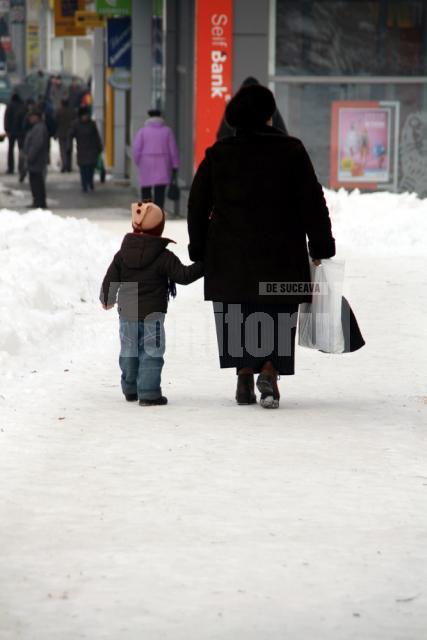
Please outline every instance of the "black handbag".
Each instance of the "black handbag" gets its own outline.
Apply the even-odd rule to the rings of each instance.
[[[176,181],[174,179],[170,184],[167,191],[167,195],[168,199],[172,201],[176,201],[180,199],[180,189]]]
[[[361,348],[366,344],[359,327],[354,313],[345,297],[343,295],[342,299],[341,314],[341,318],[345,345],[343,353],[353,352]]]

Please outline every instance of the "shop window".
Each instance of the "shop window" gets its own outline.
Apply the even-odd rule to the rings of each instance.
[[[418,76],[425,75],[427,71],[427,0],[276,0],[277,11],[276,30],[276,75],[303,75]]]
[[[290,134],[301,139],[309,151],[319,178],[323,184],[328,186],[331,182],[330,151],[331,125],[331,109],[334,101],[376,100],[398,102],[400,107],[399,156],[398,189],[414,191],[427,198],[427,86],[422,84],[391,84],[313,83],[285,83],[277,82],[275,86],[276,101]]]

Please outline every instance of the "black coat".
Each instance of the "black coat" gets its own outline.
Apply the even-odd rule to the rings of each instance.
[[[69,134],[69,147],[71,150],[73,138],[76,138],[77,148],[77,162],[79,166],[96,165],[98,157],[102,150],[102,144],[96,124],[92,119],[85,122],[76,119],[71,127]]]
[[[205,299],[223,302],[299,303],[312,301],[310,295],[299,290],[293,295],[260,295],[260,282],[310,283],[310,275],[306,236],[312,258],[329,258],[335,254],[335,242],[331,232],[331,222],[321,186],[318,182],[309,157],[301,141],[285,135],[273,128],[266,126],[258,132],[238,132],[236,136],[223,139],[207,149],[205,158],[199,166],[192,185],[188,208],[189,252],[191,260],[203,260],[205,264]]]
[[[4,131],[10,136],[18,138],[24,138],[23,124],[26,112],[24,102],[17,96],[12,98],[6,108],[4,116]]]
[[[56,112],[55,117],[56,125],[56,129],[55,134],[58,139],[64,138],[68,138],[70,131],[75,119],[75,114],[74,110],[70,107],[65,106],[61,106]]]
[[[45,171],[48,164],[49,154],[49,135],[44,121],[39,122],[34,124],[26,134],[23,147],[23,152],[27,168],[30,173],[42,173]]]
[[[130,233],[124,237],[121,248],[116,254],[103,280],[100,297],[101,303],[111,305],[115,303],[118,295],[118,309],[121,317],[132,320],[142,320],[150,314],[166,313],[168,305],[168,295],[171,281],[180,284],[189,284],[203,276],[203,264],[199,262],[185,267],[180,261],[177,256],[165,247],[172,241],[166,238]]]

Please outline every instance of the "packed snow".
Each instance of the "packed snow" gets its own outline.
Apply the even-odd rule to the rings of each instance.
[[[427,202],[408,194],[328,193],[339,257],[346,260],[345,293],[355,311],[367,344],[355,354],[329,355],[298,347],[295,376],[281,379],[282,402],[279,411],[235,406],[235,372],[218,370],[212,306],[204,301],[202,281],[180,289],[166,320],[167,348],[162,390],[169,398],[169,406],[145,409],[123,401],[119,382],[117,313],[100,309],[98,296],[101,279],[128,226],[123,221],[92,223],[38,211],[22,214],[0,210],[1,379],[0,402],[0,637],[4,640],[75,640],[82,637],[92,640],[281,640],[425,640],[427,625],[426,415],[427,411],[425,325],[427,310],[426,272]],[[167,221],[165,235],[178,241],[173,250],[186,262],[186,221]]]

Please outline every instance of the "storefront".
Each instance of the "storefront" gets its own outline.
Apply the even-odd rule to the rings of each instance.
[[[182,189],[180,213],[185,216],[186,198],[197,162],[203,155],[205,146],[213,143],[227,99],[247,76],[254,76],[273,90],[290,134],[302,139],[310,154],[321,183],[327,187],[369,190],[413,191],[427,197],[427,0],[205,0],[132,0],[132,56],[139,63],[132,68],[130,127],[132,135],[144,122],[151,105],[164,109],[167,121],[175,130],[181,155],[180,182]]]
[[[272,13],[270,39],[270,81],[280,109],[291,134],[301,138],[308,149],[321,181],[325,186],[370,189],[386,189],[414,191],[427,197],[427,3],[423,0],[275,0],[269,9]]]

